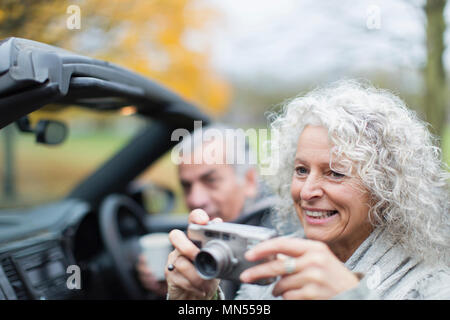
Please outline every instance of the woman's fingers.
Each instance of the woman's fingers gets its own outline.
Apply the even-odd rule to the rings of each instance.
[[[177,288],[178,291],[185,291],[192,292],[197,295],[201,297],[205,297],[205,293],[200,287],[201,279],[196,273],[195,275],[195,270],[191,262],[185,257],[181,255],[179,251],[176,249],[169,254],[166,269],[166,278],[168,282],[172,288]],[[168,265],[173,265],[174,269],[170,272],[167,268]]]
[[[179,287],[180,287],[186,290],[194,292],[201,295],[201,296],[205,296],[205,288],[203,288],[203,281],[196,272],[192,265],[190,261],[180,255],[175,264],[175,270],[173,271],[175,276],[179,283]]]
[[[192,261],[196,258],[195,257],[199,251],[199,248],[193,244],[182,231],[175,229],[176,230],[172,230],[169,234],[169,238],[172,244],[176,249],[179,253],[181,255],[185,256]]]
[[[283,276],[277,283],[274,288],[272,292],[273,296],[278,296],[283,294],[289,291],[300,289],[309,283],[315,283],[317,284],[323,282],[324,276],[322,270],[318,268],[310,268],[301,272]]]
[[[281,253],[290,256],[296,257],[302,255],[308,251],[313,250],[328,250],[328,247],[324,244],[320,242],[306,239],[294,238],[279,237],[277,238],[271,239],[260,243],[256,245],[251,249],[246,252],[245,258],[250,261],[256,261],[272,255]]]
[[[179,230],[172,230],[169,234],[169,238],[175,250],[170,253],[168,258],[165,274],[167,280],[169,297],[173,299],[205,299],[215,288],[211,280],[209,283],[201,278],[198,274],[192,262],[199,251],[198,247],[194,245],[192,241],[188,239],[185,233]],[[209,223],[209,218],[204,210],[198,209],[191,212],[188,219],[190,223],[202,224],[203,225]],[[170,264],[175,268],[170,271],[167,268]]]
[[[319,265],[325,263],[325,259],[329,250],[325,244],[315,241],[301,239],[283,238],[280,237],[266,241],[257,245],[246,253],[245,258],[249,256],[251,261],[265,259],[276,255],[278,258],[258,265],[248,269],[241,274],[241,281],[246,282],[253,282],[260,279],[281,276],[291,273],[295,273],[300,272],[308,266],[312,264]]]
[[[186,278],[182,276],[178,275],[174,275],[171,279],[172,287],[175,287],[183,292],[189,292],[193,293],[203,299],[206,295],[205,291],[200,290],[200,289],[192,285],[190,281]]]
[[[182,276],[187,279],[192,286],[200,289],[200,288],[204,290],[207,289],[207,284],[205,280],[200,277],[191,261],[182,256],[181,256],[176,259],[176,260],[174,264],[175,268],[173,272]]]
[[[326,245],[315,241],[299,241],[288,243],[280,239],[276,239],[266,246],[261,246],[256,249],[256,256],[262,257],[277,252],[290,253],[291,257],[278,258],[275,260],[258,265],[248,269],[241,275],[242,281],[251,282],[264,278],[281,276],[281,278],[275,286],[272,293],[276,296],[282,296],[286,299],[327,299],[332,297],[339,293],[350,289],[358,285],[359,281],[357,277],[330,251]],[[292,243],[298,244],[298,249],[292,246]],[[276,252],[275,245],[279,246]]]
[[[169,285],[169,294],[173,293],[172,296],[177,297],[183,297],[187,299],[187,297],[193,297],[192,293],[199,299],[206,298],[208,294],[209,294],[216,289],[217,283],[212,280],[205,280],[200,277],[190,259],[184,255],[182,255],[180,250],[176,249],[169,254],[169,255],[165,272],[167,281]],[[171,263],[174,267],[171,272],[167,268]],[[198,250],[198,247],[193,246]]]
[[[209,222],[214,223],[220,223],[224,221],[220,218],[215,218]]]
[[[185,233],[179,230],[172,230],[169,234],[169,238],[175,249],[169,256],[165,273],[168,285],[168,289],[169,297],[173,299],[210,299],[216,291],[218,284],[218,280],[205,280],[200,277],[195,268],[192,262],[194,260],[200,249],[187,237]],[[210,221],[209,217],[204,210],[196,209],[191,212],[188,219],[189,223],[205,225]],[[211,222],[222,222],[222,219],[215,219]],[[166,269],[170,264],[175,267],[170,270]]]
[[[249,283],[255,282],[256,280],[273,277],[276,277],[284,273],[284,266],[282,260],[276,259],[265,263],[262,263],[256,266],[249,268],[240,274],[240,279],[242,282]]]
[[[297,258],[286,256],[282,258],[278,254],[278,258],[264,263],[259,264],[253,267],[246,270],[242,273],[240,277],[241,281],[250,283],[260,279],[287,275],[289,273],[296,273],[301,272],[310,265],[315,263],[319,264],[320,256],[313,254],[304,254],[306,255]]]
[[[202,209],[195,209],[191,211],[188,217],[188,222],[191,223],[199,224],[204,225],[208,223],[210,219],[207,213]]]

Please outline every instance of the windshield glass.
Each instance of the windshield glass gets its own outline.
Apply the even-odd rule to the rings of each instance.
[[[104,162],[115,153],[144,125],[145,121],[135,116],[125,116],[127,111],[117,112],[99,112],[77,108],[66,108],[60,111],[37,111],[29,116],[32,126],[35,126],[37,121],[43,119],[54,119],[64,122],[67,126],[69,131],[66,140],[60,145],[48,145],[37,143],[34,133],[25,133],[18,130],[16,124],[11,124],[0,131],[0,171],[1,183],[0,208],[14,208],[30,206],[60,199],[69,193],[76,185],[93,172]]]

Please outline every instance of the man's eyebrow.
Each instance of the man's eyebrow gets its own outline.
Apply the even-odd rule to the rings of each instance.
[[[204,173],[200,176],[200,179],[207,178],[212,175],[216,173],[216,170],[214,169],[212,169]]]
[[[184,186],[190,185],[192,183],[190,181],[182,179],[180,179],[180,184]]]
[[[208,178],[212,175],[216,173],[216,170],[214,169],[212,169],[202,174],[198,179],[204,179]],[[180,178],[180,183],[183,185],[191,185],[192,183],[191,181]]]

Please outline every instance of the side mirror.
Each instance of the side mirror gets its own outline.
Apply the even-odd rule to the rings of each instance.
[[[36,142],[46,144],[54,145],[59,144],[63,142],[67,136],[68,131],[67,126],[63,123],[58,121],[52,120],[40,120],[36,126],[35,130],[36,138]]]
[[[26,116],[16,121],[16,123],[20,131],[28,133],[34,133],[36,137],[36,142],[50,145],[54,145],[59,144],[63,142],[67,136],[68,129],[65,123],[59,121],[53,120],[40,120],[34,129],[32,128],[28,117]]]

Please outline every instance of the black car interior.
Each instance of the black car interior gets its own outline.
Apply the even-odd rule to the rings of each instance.
[[[11,124],[21,127],[22,132],[39,135],[42,143],[48,142],[44,132],[52,123],[42,124],[43,128],[31,127],[27,121],[28,114],[50,104],[74,106],[99,110],[117,110],[126,106],[135,106],[138,115],[148,120],[148,124],[123,147],[74,188],[63,198],[58,201],[34,207],[0,210],[0,299],[152,299],[157,298],[143,289],[137,279],[134,267],[139,251],[138,236],[151,232],[167,232],[175,228],[185,230],[187,226],[186,215],[171,216],[158,212],[150,216],[143,206],[141,189],[133,187],[133,180],[173,147],[178,141],[171,141],[171,135],[174,129],[181,128],[192,131],[194,121],[202,121],[205,126],[212,120],[193,105],[159,84],[135,73],[110,63],[82,56],[45,44],[18,38],[8,38],[0,42],[0,129]],[[81,288],[71,289],[68,284],[69,266],[78,266],[81,271]],[[257,208],[247,217],[252,218],[266,208]],[[58,127],[60,136],[64,128]]]
[[[143,171],[170,149],[177,142],[171,141],[171,133],[175,128],[193,129],[193,120],[200,120],[207,124],[210,119],[194,106],[160,85],[135,73],[106,62],[77,55],[58,48],[24,39],[10,38],[0,41],[0,129],[14,122],[24,132],[34,133],[42,139],[44,129],[30,127],[26,117],[30,113],[49,104],[70,105],[99,110],[117,110],[125,106],[135,106],[139,115],[149,120],[149,125],[140,132],[125,146],[70,192],[65,198],[53,203],[31,208],[0,210],[0,299],[136,299],[149,298],[149,294],[142,289],[134,274],[134,265],[139,250],[137,238],[149,232],[168,231],[176,227],[183,229],[186,225],[185,218],[166,219],[161,215],[149,216],[142,206],[140,192],[131,188],[131,182]],[[80,267],[82,275],[81,290],[70,290],[67,285],[67,267],[74,264]]]

